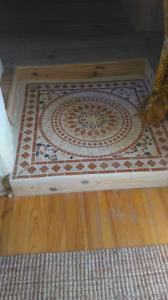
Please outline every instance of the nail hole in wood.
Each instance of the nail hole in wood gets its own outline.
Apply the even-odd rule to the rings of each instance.
[[[49,190],[53,192],[57,191],[57,188],[53,187],[52,186]]]
[[[92,73],[91,77],[96,77],[98,74],[96,71]]]
[[[38,76],[38,73],[37,72],[33,72],[32,75],[34,76]]]
[[[81,181],[81,184],[89,184],[89,181],[88,180],[85,180]]]

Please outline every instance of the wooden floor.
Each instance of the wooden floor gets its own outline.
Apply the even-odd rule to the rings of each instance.
[[[95,192],[57,195],[53,196],[11,199],[0,197],[0,255],[10,255],[20,253],[49,252],[103,248],[124,247],[139,245],[144,245],[168,243],[168,188],[157,189],[135,190],[110,192]]]
[[[103,1],[99,0],[74,0],[70,1],[66,0],[47,0],[49,1],[41,0],[31,1],[5,0],[1,0],[0,21],[0,37],[8,35],[11,37],[14,36],[26,37],[31,36],[55,35],[55,38],[62,37],[66,38],[71,34],[78,36],[78,39],[84,36],[100,36],[109,35],[113,33],[129,32],[133,30],[133,26],[119,0],[107,0]]]
[[[163,39],[163,32],[136,32],[123,7],[119,0],[107,0],[103,1],[99,0],[75,0],[71,1],[65,0],[39,0],[33,1],[5,0],[1,0],[0,19],[0,53],[3,64],[5,68],[13,68],[17,65],[41,65],[66,64],[88,62],[98,62],[118,59],[141,58],[148,58],[153,67],[156,68],[159,60]]]

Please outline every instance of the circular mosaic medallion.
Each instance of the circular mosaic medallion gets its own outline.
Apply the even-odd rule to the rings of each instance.
[[[134,144],[140,136],[142,129],[142,121],[136,116],[137,112],[136,108],[129,102],[120,97],[103,93],[93,92],[81,92],[66,95],[51,102],[45,109],[41,117],[41,122],[40,126],[43,135],[48,142],[65,152],[74,155],[87,157],[90,156],[94,157],[101,156],[105,156],[126,150]]]

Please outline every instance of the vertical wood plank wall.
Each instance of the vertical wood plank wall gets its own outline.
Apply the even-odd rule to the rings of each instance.
[[[121,2],[125,10],[132,21],[132,23],[137,31],[159,31],[163,29],[163,0],[132,0],[124,1],[126,0],[121,0]]]

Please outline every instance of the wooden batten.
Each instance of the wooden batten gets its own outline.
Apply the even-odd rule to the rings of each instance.
[[[138,74],[144,74],[145,65],[146,63],[145,59],[132,59],[130,60],[117,60],[110,62],[105,62],[101,63],[97,62],[94,63],[76,64],[49,66],[17,67],[16,72],[17,70],[17,76],[18,80],[46,80],[46,79],[50,80],[54,79],[56,80],[85,79],[103,77],[107,77]]]

